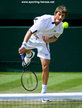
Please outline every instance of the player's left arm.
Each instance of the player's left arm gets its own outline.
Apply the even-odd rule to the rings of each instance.
[[[42,37],[44,41],[44,42],[49,43],[55,42],[58,38],[54,36],[49,38],[45,38],[45,36],[42,36]]]

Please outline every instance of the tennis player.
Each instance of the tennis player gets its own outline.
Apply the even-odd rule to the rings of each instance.
[[[65,6],[58,6],[55,11],[54,14],[55,15],[45,15],[38,17],[37,16],[34,20],[34,23],[32,27],[28,30],[24,38],[24,40],[20,49],[19,50],[19,54],[21,55],[25,53],[26,53],[26,54],[25,58],[24,58],[27,65],[29,65],[29,64],[31,60],[34,56],[35,54],[33,50],[32,49],[36,48],[38,52],[37,55],[40,58],[42,66],[42,88],[41,93],[46,93],[47,89],[47,86],[49,74],[49,70],[50,58],[51,60],[50,56],[50,52],[49,43],[54,42],[58,39],[63,32],[63,28],[62,26],[63,22],[62,22],[66,17],[68,12]]]

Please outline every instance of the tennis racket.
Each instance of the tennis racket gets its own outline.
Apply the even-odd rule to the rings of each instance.
[[[21,56],[22,61],[23,73],[22,71],[21,79],[21,83],[24,89],[28,91],[32,91],[36,89],[38,85],[38,79],[35,73],[31,71],[27,65],[26,64],[24,60],[24,55]]]

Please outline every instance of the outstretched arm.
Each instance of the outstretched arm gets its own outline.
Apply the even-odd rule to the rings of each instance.
[[[22,42],[28,42],[28,41],[32,34],[31,30],[28,30],[24,38],[24,41]]]
[[[22,45],[19,50],[19,54],[21,55],[25,53],[26,53],[27,49],[26,51],[26,41],[27,43],[32,34],[31,30],[28,30],[24,38],[23,44]]]

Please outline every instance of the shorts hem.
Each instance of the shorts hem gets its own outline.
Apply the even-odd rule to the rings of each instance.
[[[40,55],[37,55],[37,57],[50,60],[51,58],[44,57]]]

